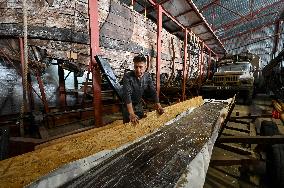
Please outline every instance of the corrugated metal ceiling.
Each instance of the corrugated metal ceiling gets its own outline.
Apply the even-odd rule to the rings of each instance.
[[[229,53],[240,53],[238,52],[249,50],[261,56],[264,64],[271,59],[271,53],[273,52],[276,30],[275,32],[276,25],[280,19],[280,15],[284,12],[284,0],[193,0],[193,1],[202,13],[212,28],[214,32],[220,39],[223,42],[226,49]],[[283,37],[281,37],[278,44],[284,43]]]
[[[225,54],[225,49],[223,45],[216,35],[214,34],[209,25],[204,18],[198,11],[197,7],[193,3],[192,1],[186,0],[156,0],[156,2],[162,5],[163,9],[176,19],[182,26],[187,28],[194,33],[198,37],[211,49],[217,54]],[[155,21],[157,20],[157,13],[153,7],[153,6],[149,4],[147,0],[135,0],[134,9],[139,12],[143,13],[146,6],[147,16]],[[166,14],[163,14],[163,27],[167,29],[170,32],[176,34],[179,38],[184,39],[184,33],[182,32],[182,28],[168,18],[167,18]],[[127,0],[120,0],[129,6],[131,4],[131,0],[125,1]]]
[[[232,53],[236,53],[241,50],[252,50],[255,48],[259,53],[263,53],[259,48],[265,47],[266,60],[270,60],[267,53],[267,48],[273,47],[276,24],[278,24],[281,13],[284,14],[284,0],[157,0],[153,2],[158,2],[180,22],[185,26],[187,26],[202,39],[204,40],[208,46],[219,53],[223,52],[219,40],[219,38],[224,45],[227,51]],[[136,10],[143,12],[145,6],[147,7],[148,13],[155,21],[156,17],[156,13],[147,0],[136,0]],[[170,31],[176,33],[181,38],[183,38],[183,34],[175,23],[167,20],[169,18],[163,18],[163,26]],[[194,9],[195,4],[201,14],[201,18]],[[121,0],[130,6],[131,0]],[[238,47],[239,42],[241,44],[246,44],[245,47]],[[201,24],[202,16],[205,18],[205,22]],[[283,42],[283,37],[280,37],[280,43]],[[235,39],[237,39],[238,43],[234,44]],[[260,40],[258,48],[258,44],[257,40]],[[214,33],[217,37],[211,34]]]

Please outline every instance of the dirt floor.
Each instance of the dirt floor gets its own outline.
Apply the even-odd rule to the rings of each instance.
[[[212,160],[219,160],[228,159],[232,160],[243,157],[233,152],[223,149],[215,144],[213,151],[209,168],[207,174],[206,180],[204,186],[206,188],[225,187],[223,188],[234,187],[240,187],[247,188],[260,187],[267,188],[270,186],[266,184],[265,168],[265,162],[264,160],[257,164],[237,165],[226,166],[216,165],[212,164]],[[239,104],[237,103],[230,117],[253,115],[271,114],[272,110],[272,104],[271,102],[272,98],[264,94],[258,94],[253,100],[252,104],[248,106],[248,105]],[[222,135],[228,136],[237,135],[255,135],[259,132],[261,120],[271,120],[275,122],[278,126],[280,133],[284,135],[284,130],[283,121],[269,118],[257,118],[252,124],[250,120],[243,120],[248,122],[248,124],[242,124],[234,122],[228,122],[227,125],[232,128],[224,130]],[[262,157],[256,152],[254,152],[256,145],[240,144],[228,144],[232,146],[239,148],[245,152],[252,152],[252,156],[253,155],[259,158]],[[250,130],[250,126],[256,128],[252,131]]]

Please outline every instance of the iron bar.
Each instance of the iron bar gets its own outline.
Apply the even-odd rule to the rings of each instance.
[[[88,12],[90,21],[89,20],[90,47],[90,56],[91,54],[90,60],[92,76],[93,92],[93,100],[94,112],[95,126],[98,127],[102,126],[102,111],[101,90],[101,75],[100,70],[97,63],[95,59],[95,56],[99,54],[100,50],[99,45],[99,34],[98,13],[98,1],[94,0],[89,0],[88,2],[89,8]]]
[[[250,17],[251,14],[253,18],[256,19],[261,18],[256,16],[257,15],[261,12],[262,12],[272,7],[279,5],[280,3],[284,3],[284,0],[280,0],[280,1],[273,3],[257,10],[253,12],[243,16],[246,17]],[[237,24],[241,24],[245,23],[241,21],[243,21],[243,18],[239,18],[239,19],[234,20],[228,23],[222,25],[216,28],[216,30],[223,28],[228,28],[230,26],[239,25]]]
[[[156,71],[156,87],[158,97],[160,93],[160,74],[161,56],[161,48],[162,26],[162,20],[163,10],[161,5],[157,5],[157,22],[157,48]]]
[[[186,68],[187,58],[187,48],[188,32],[186,28],[184,31],[185,38],[184,36],[184,55],[183,70],[183,75],[182,90],[182,101],[185,101],[186,99],[185,93],[186,87],[186,74],[187,66]]]
[[[204,51],[203,53],[204,47],[204,42],[201,42],[201,52],[200,57],[201,55],[200,60],[200,73],[199,84],[199,88],[201,86],[202,82],[203,73],[204,61]]]
[[[202,12],[207,9],[214,5],[217,5],[214,3],[221,1],[219,0],[215,0],[211,2],[199,9],[200,12]]]
[[[276,24],[279,20],[276,20],[276,21],[269,23],[268,23],[264,25],[262,25],[258,27],[248,30],[244,32],[238,33],[229,37],[227,37],[220,40],[223,41],[223,42],[227,40],[229,40],[233,38],[239,37],[243,35],[247,34],[251,32],[255,32],[266,27]]]

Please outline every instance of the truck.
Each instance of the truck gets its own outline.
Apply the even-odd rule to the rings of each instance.
[[[255,81],[254,72],[258,69],[259,65],[259,57],[253,54],[247,52],[243,53],[234,55],[226,55],[221,59],[217,62],[216,67],[217,66],[215,70],[212,78],[207,80],[201,88],[202,95],[206,98],[225,98],[230,97],[236,94],[238,99],[243,99],[244,104],[250,104],[254,93]]]

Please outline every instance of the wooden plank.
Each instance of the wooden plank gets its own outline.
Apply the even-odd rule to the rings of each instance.
[[[89,44],[89,37],[88,33],[76,32],[71,29],[63,28],[56,28],[41,26],[29,26],[28,29],[28,37],[31,38],[57,40],[69,42],[73,42],[85,44]],[[4,23],[0,24],[0,35],[5,36],[15,37],[16,36],[22,36],[22,24],[2,24]]]
[[[274,136],[222,136],[216,141],[219,143],[239,143],[256,144],[283,144],[284,142],[284,135],[276,135]]]

